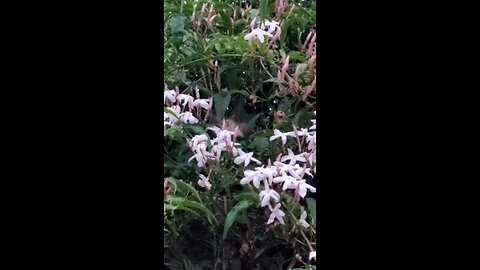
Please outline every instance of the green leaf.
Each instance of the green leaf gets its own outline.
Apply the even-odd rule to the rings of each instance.
[[[197,135],[205,134],[206,132],[203,126],[202,125],[188,124],[183,126],[185,130],[190,131],[194,134]]]
[[[267,8],[268,4],[268,0],[260,0],[260,14],[262,21],[266,18]]]
[[[243,90],[232,90],[228,92],[232,95],[235,94],[237,94],[237,93],[242,95],[246,97],[249,97],[250,95],[247,91]]]
[[[223,53],[221,46],[221,44],[219,43],[215,43],[214,46],[218,53],[221,53],[219,54]]]
[[[259,204],[260,202],[258,194],[250,192],[244,192],[239,194],[234,197],[234,200],[238,201],[242,201],[247,200],[251,201],[255,204]]]
[[[223,23],[223,24],[226,29],[226,31],[227,35],[231,35],[232,27],[232,23],[230,19],[230,16],[223,11],[218,12],[220,13]]]
[[[277,77],[272,77],[274,78],[271,78],[267,80],[263,81],[266,82],[270,82],[279,83],[279,81]]]
[[[252,19],[258,16],[259,16],[260,12],[259,9],[251,9],[249,15],[250,15],[250,19]]]
[[[245,210],[254,205],[254,203],[250,200],[242,200],[233,207],[227,215],[224,226],[223,239],[226,239],[228,232],[230,228],[234,223],[238,215],[244,210]]]
[[[305,127],[310,125],[310,120],[314,118],[314,114],[310,111],[309,110],[304,108],[305,109],[302,109],[298,112],[296,113],[294,118],[294,122],[297,126],[298,127]]]
[[[316,216],[316,200],[312,198],[307,198],[306,201],[306,205],[308,212],[309,216],[311,216],[311,218],[315,218]]]
[[[255,124],[259,117],[260,117],[264,114],[263,113],[259,113],[256,115],[248,121],[246,127],[244,129],[244,133],[247,134],[254,128]]]
[[[193,209],[201,211],[205,214],[208,220],[213,224],[212,220],[213,222],[214,220],[215,224],[218,224],[218,222],[215,217],[213,213],[207,208],[203,205],[197,202],[188,200],[186,200],[186,199],[182,201],[180,206],[178,207],[180,208],[184,207],[189,209]]]
[[[282,29],[282,31],[280,35],[280,42],[282,45],[283,46],[285,42],[286,36],[287,38],[287,33],[289,29],[291,22],[290,24],[290,20],[286,20]]]
[[[172,17],[169,22],[170,30],[171,28],[172,33],[175,33],[184,31],[185,25],[186,17],[177,15],[177,16]]]
[[[307,67],[307,64],[303,63],[301,64],[299,64],[296,69],[297,70],[298,68],[298,74],[299,76],[303,74],[305,71]]]
[[[231,93],[225,91],[224,93],[223,91],[218,93],[214,96],[214,98],[215,112],[217,117],[221,118],[219,119],[223,118],[230,102],[231,98]]]
[[[178,119],[176,120],[180,120],[176,114],[171,110],[167,107],[164,107],[164,112],[165,112],[175,117],[176,118]]]
[[[290,51],[288,55],[290,56],[290,61],[294,61],[305,62],[308,60],[302,55],[302,53],[298,51]]]
[[[255,139],[250,143],[249,147],[255,150],[260,154],[263,154],[268,148],[270,144],[270,142],[268,138],[264,137],[255,137]]]
[[[175,139],[186,138],[186,134],[184,133],[182,133],[181,129],[177,128],[168,128],[166,129],[165,130],[165,137],[171,138]]]
[[[196,196],[200,202],[202,202],[201,198],[198,192],[191,184],[183,182],[183,181],[170,177],[169,179],[169,183],[171,183],[176,187],[175,189],[179,191],[184,192],[186,195],[189,191],[190,192]]]

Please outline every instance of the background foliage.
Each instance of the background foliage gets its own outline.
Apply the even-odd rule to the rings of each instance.
[[[265,210],[259,207],[258,193],[238,183],[243,176],[243,169],[227,163],[209,177],[213,188],[206,193],[196,185],[199,169],[194,162],[187,162],[193,154],[186,141],[194,135],[205,134],[210,137],[206,127],[220,124],[222,119],[228,119],[240,127],[244,136],[237,140],[245,150],[256,153],[257,158],[264,160],[274,157],[285,150],[276,143],[269,140],[274,128],[284,131],[291,130],[292,126],[307,127],[314,116],[315,92],[302,96],[316,79],[315,74],[307,67],[309,59],[303,45],[308,36],[316,27],[316,1],[289,1],[281,15],[276,13],[277,1],[220,1],[196,1],[166,0],[164,6],[164,79],[167,89],[178,87],[180,92],[195,95],[194,89],[199,88],[202,99],[213,97],[214,108],[207,122],[196,124],[183,124],[165,129],[165,175],[171,192],[164,198],[165,214],[164,236],[165,240],[164,263],[167,269],[316,269],[308,261],[309,248],[305,241],[315,242],[315,199],[309,197],[298,204],[291,198],[282,198],[282,207],[288,211],[287,215],[300,216],[301,210],[306,209],[311,217],[310,226],[307,230],[293,224],[287,226],[265,225]],[[256,43],[256,47],[244,39],[251,21],[256,16],[283,22],[280,39],[272,46]],[[280,85],[276,74],[289,56],[288,74],[300,73],[296,80],[300,95],[290,91],[290,87]],[[213,6],[215,17],[209,23],[209,10]],[[204,3],[206,8],[202,15]]]

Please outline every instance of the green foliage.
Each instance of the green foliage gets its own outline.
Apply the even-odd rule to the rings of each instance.
[[[230,210],[230,211],[227,216],[224,225],[223,238],[225,239],[227,236],[228,231],[230,228],[234,223],[238,216],[244,211],[254,205],[255,205],[255,201],[249,200],[243,200],[239,202]]]
[[[303,45],[307,36],[316,26],[316,1],[310,0],[289,1],[283,12],[277,14],[275,1],[263,0],[243,1],[208,0],[191,1],[169,0],[164,2],[164,81],[168,89],[178,88],[180,93],[196,96],[196,88],[203,99],[213,98],[213,107],[198,124],[180,124],[164,127],[165,177],[171,190],[164,198],[165,220],[164,232],[165,244],[164,263],[171,269],[315,269],[307,260],[309,249],[302,234],[313,242],[315,237],[316,213],[315,199],[309,197],[300,205],[290,196],[282,196],[281,203],[286,215],[286,225],[266,224],[270,213],[261,208],[258,190],[251,185],[239,185],[245,170],[254,170],[254,163],[245,168],[235,164],[232,157],[222,158],[221,163],[207,171],[212,187],[208,189],[198,186],[199,174],[207,175],[205,168],[199,168],[195,160],[188,161],[194,154],[187,143],[192,136],[204,134],[211,140],[215,135],[208,127],[221,126],[223,118],[232,121],[242,133],[236,140],[245,152],[250,152],[266,166],[268,158],[273,162],[280,153],[285,154],[287,148],[297,149],[295,140],[282,145],[280,139],[270,141],[274,128],[284,132],[291,131],[293,126],[300,128],[310,127],[313,116],[312,109],[316,101],[311,97],[304,98],[303,94],[310,88],[315,77],[309,64],[310,59]],[[249,26],[254,18],[282,21],[280,39],[269,44],[270,38],[263,44],[255,40],[249,42],[243,37],[250,32]],[[310,228],[304,230],[297,223],[303,208],[308,212]],[[279,80],[278,73],[288,55],[290,64],[283,81]],[[282,121],[275,121],[274,115],[281,111],[286,115]],[[163,112],[179,119],[172,110],[165,108]],[[302,254],[302,263],[296,259],[295,254]]]

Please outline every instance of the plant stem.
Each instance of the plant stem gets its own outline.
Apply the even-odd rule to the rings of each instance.
[[[298,221],[294,215],[289,211],[287,206],[283,203],[282,203],[287,213],[290,215],[291,219],[295,221],[295,225],[299,230],[303,238],[307,244],[311,252],[315,251],[312,246],[310,242],[304,233],[298,222]]]
[[[207,60],[220,58],[225,57],[249,57],[260,58],[265,60],[265,58],[261,56],[255,55],[250,55],[232,54],[222,54],[220,55],[205,57],[193,60],[186,63],[182,64],[178,66],[177,67],[165,72],[165,75],[167,75],[176,70],[194,63],[205,61]]]

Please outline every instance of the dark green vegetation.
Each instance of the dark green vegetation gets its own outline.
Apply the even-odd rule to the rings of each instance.
[[[164,78],[167,90],[178,88],[179,92],[196,97],[196,88],[201,98],[213,98],[213,107],[204,121],[194,124],[180,124],[165,128],[165,175],[168,193],[164,197],[165,215],[164,237],[165,241],[164,266],[168,269],[314,269],[309,260],[309,252],[315,248],[316,221],[315,210],[315,198],[306,198],[297,203],[292,196],[282,192],[281,204],[286,216],[286,224],[266,224],[270,213],[260,206],[258,191],[250,185],[243,186],[239,182],[244,176],[244,167],[235,165],[231,159],[225,159],[210,171],[209,179],[212,186],[210,190],[200,188],[197,183],[201,170],[195,162],[187,161],[193,154],[186,141],[196,135],[207,134],[211,140],[214,135],[206,127],[221,125],[224,118],[233,127],[238,126],[243,134],[236,140],[245,152],[253,152],[255,157],[265,162],[269,159],[273,160],[287,148],[294,149],[298,148],[294,139],[283,145],[278,141],[270,141],[274,128],[284,132],[291,131],[293,126],[304,128],[309,127],[314,116],[316,81],[315,67],[316,63],[306,42],[315,32],[315,1],[196,1],[166,0],[165,4],[164,31]],[[281,21],[281,33],[277,40],[267,39],[264,44],[256,40],[246,41],[245,37],[253,18]],[[305,229],[296,222],[304,208],[308,212],[310,228]],[[286,76],[281,79],[278,74],[284,68]],[[282,10],[278,7],[287,2]]]

